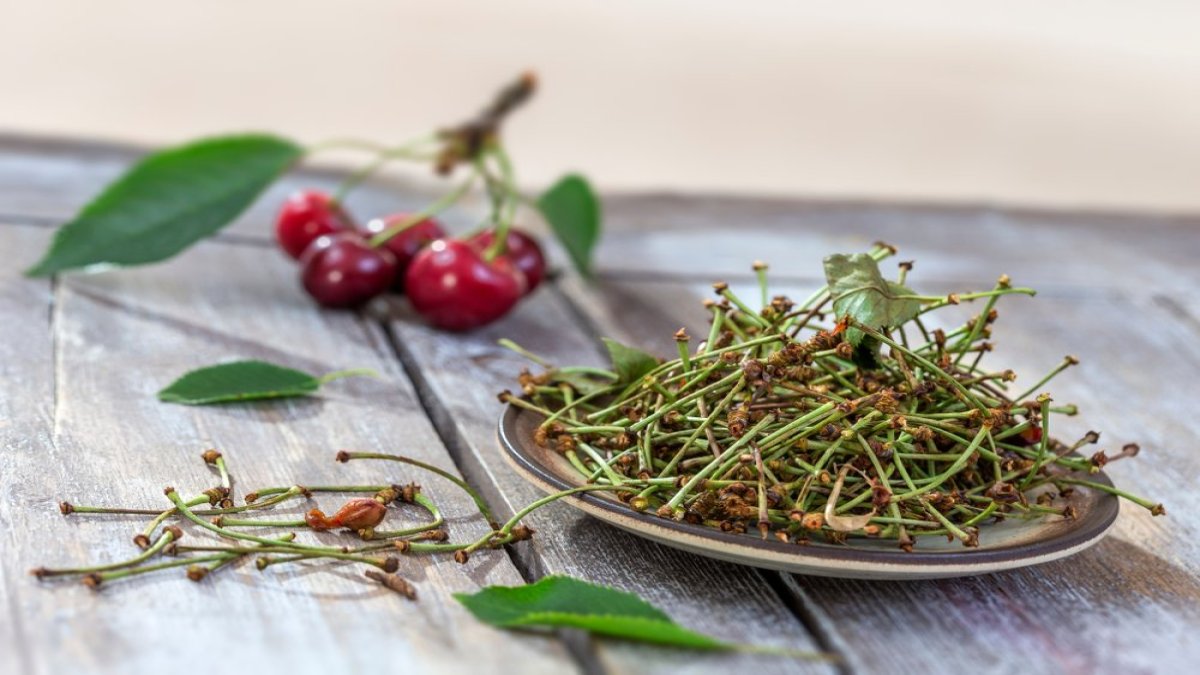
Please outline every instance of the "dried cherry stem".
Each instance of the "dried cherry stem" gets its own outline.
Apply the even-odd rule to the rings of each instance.
[[[960,346],[964,347],[959,353],[954,362],[956,367],[967,353],[965,347],[974,343],[979,337],[988,321],[989,315],[1000,296],[997,292],[1007,289],[1011,290],[1008,276],[1003,274],[998,281],[992,295],[988,295],[988,300],[983,310],[971,324],[970,333],[961,341]],[[1031,289],[1024,289],[1029,291],[1030,296],[1036,293]],[[958,300],[963,300],[962,296],[958,296]],[[980,356],[984,353],[980,350]]]
[[[150,541],[158,527],[170,517],[175,514],[177,510],[174,507],[161,512],[145,527],[143,531],[134,537],[134,543],[140,548],[145,549],[149,547]],[[206,496],[198,496],[187,502],[189,506],[194,506],[209,502],[211,500]]]
[[[325,551],[308,550],[297,553],[297,548],[292,546],[272,545],[264,542],[261,546],[195,546],[181,547],[181,550],[189,552],[216,552],[234,556],[242,556],[255,554],[263,555],[259,560],[265,560],[269,562],[257,564],[260,569],[276,563],[303,559],[324,558],[371,565],[389,572],[396,570],[394,559],[388,558],[375,558],[337,549]],[[271,559],[264,555],[272,553],[290,554],[288,559]]]
[[[173,509],[164,510],[160,509],[77,505],[64,501],[59,504],[60,511],[65,515],[79,514],[126,515],[147,515],[163,518],[157,521],[159,524],[176,511]],[[234,507],[210,509],[200,509],[192,511],[196,516],[211,516],[240,513],[252,510],[267,508],[298,495],[303,495],[309,489],[298,486],[287,488],[278,488],[279,495],[271,500]],[[191,506],[213,501],[207,496],[198,496],[187,502]],[[152,531],[147,535],[148,539]]]
[[[398,530],[374,530],[369,538],[373,540],[392,539],[400,538],[414,535],[439,528],[445,523],[444,517],[436,505],[428,498],[418,493],[414,498],[414,502],[426,509],[434,519],[427,523],[409,528]]]
[[[719,456],[715,458],[687,481],[665,506],[673,510],[678,510],[681,503],[696,487],[699,483],[709,476],[722,464],[732,458],[736,458],[736,453],[753,440],[759,431],[773,422],[776,417],[772,414],[767,414],[756,424],[746,431],[744,435],[731,445]]]
[[[562,498],[585,492],[627,490],[627,486],[599,485],[586,485],[559,491],[535,500],[518,511],[500,527],[495,529],[475,542],[464,547],[459,547],[468,554],[484,546],[511,542],[512,531],[526,517],[531,513]],[[455,548],[444,548],[451,545],[444,545],[439,550],[458,550]],[[412,550],[417,550],[415,543]]]
[[[185,558],[170,561],[107,572],[96,573],[85,575],[82,582],[90,587],[96,588],[108,582],[163,570],[208,563],[217,563],[237,558],[240,554],[225,553],[216,555]]]
[[[454,484],[467,493],[474,502],[479,512],[489,524],[494,524],[495,520],[491,510],[482,495],[462,479],[436,466],[405,456],[380,453],[340,451],[336,457],[337,461],[343,463],[353,460],[367,459],[392,461],[410,465],[438,475]]]
[[[1080,485],[1126,499],[1150,511],[1152,515],[1158,516],[1166,513],[1165,506],[1161,503],[1157,503],[1107,484],[1076,478],[1055,476],[1047,480],[1055,484]]]
[[[444,517],[434,502],[424,495],[419,493],[413,496],[413,502],[428,511],[433,518],[432,521],[413,527],[395,531],[372,530],[367,538],[375,540],[398,538],[412,535],[439,528],[445,523]],[[221,527],[263,527],[308,528],[309,524],[304,519],[290,520],[270,520],[232,519],[219,516],[217,524]],[[348,486],[338,492],[378,492],[389,488],[391,486]]]
[[[1080,362],[1076,357],[1068,355],[1064,358],[1062,362],[1035,384],[1025,391],[1013,398],[1014,401],[1023,401],[1034,392],[1040,389],[1049,382],[1056,376],[1064,370]]]
[[[220,477],[220,486],[227,494],[232,490],[232,479],[226,462],[222,454],[218,451],[214,449],[210,449],[201,454],[201,458],[207,464],[216,468]]]
[[[178,528],[172,527],[166,529],[155,542],[138,555],[124,561],[85,567],[52,569],[44,568],[38,568],[31,571],[31,575],[41,578],[102,572],[135,566],[161,553],[168,545],[179,540],[182,536],[182,531]]]
[[[919,365],[924,369],[950,385],[969,402],[981,411],[985,417],[991,417],[991,410],[956,379],[948,374],[936,365],[913,351],[906,348],[880,332],[866,326],[855,320],[854,325],[868,335],[877,339],[890,347],[899,351]]]
[[[1039,441],[1037,456],[1033,465],[1020,484],[1021,491],[1026,490],[1031,482],[1040,472],[1050,454],[1049,450],[1050,432],[1050,421],[1049,406],[1052,398],[1047,394],[1041,394],[1037,400],[1041,407],[1041,437]]]
[[[224,538],[248,541],[269,546],[279,545],[278,540],[251,535],[226,529],[203,519],[194,513],[190,509],[174,488],[168,487],[163,491],[169,500],[175,505],[180,514],[195,524]],[[288,542],[285,547],[295,551],[306,552],[334,553],[341,552],[340,548],[312,546],[297,544]]]
[[[923,501],[922,504],[926,511],[941,523],[945,529],[952,533],[955,537],[961,540],[966,546],[973,547],[978,546],[978,531],[969,533],[956,525],[938,510],[926,501]]]
[[[955,293],[945,296],[897,296],[897,297],[917,300],[931,303],[922,308],[917,315],[921,315],[951,305],[956,305],[963,301],[971,301],[979,298],[1018,294],[1032,296],[1036,296],[1036,289],[1022,287],[1010,288],[999,288],[989,291],[959,294]]]
[[[207,565],[201,564],[193,564],[188,566],[187,575],[190,580],[197,582],[201,581],[210,574],[224,567],[236,562],[246,556],[242,555],[225,554],[220,559]],[[288,542],[293,541],[295,537],[295,533],[287,533],[276,539],[281,542]],[[179,550],[188,550],[187,547],[179,547]]]

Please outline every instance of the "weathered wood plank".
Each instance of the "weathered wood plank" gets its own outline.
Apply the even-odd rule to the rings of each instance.
[[[27,571],[14,554],[18,539],[14,525],[19,506],[12,498],[15,489],[14,476],[25,475],[37,470],[40,450],[48,443],[53,399],[53,347],[49,324],[52,291],[49,280],[30,281],[19,279],[16,267],[0,267],[0,441],[0,552],[0,616],[0,673],[31,673],[33,660],[29,636],[38,632],[37,627],[30,625],[21,610],[20,599]],[[47,242],[50,234],[41,228],[0,226],[0,250],[11,252],[37,250]]]
[[[554,362],[601,364],[597,343],[551,288],[536,291],[506,320],[467,336],[448,335],[422,326],[397,302],[391,327],[399,351],[431,405],[433,416],[454,450],[459,464],[475,484],[483,487],[491,501],[510,513],[542,495],[510,469],[496,445],[495,426],[501,408],[493,394],[514,386],[517,373],[529,363],[495,344],[497,339],[506,336]],[[729,639],[808,650],[819,648],[757,570],[706,559],[650,543],[586,517],[565,505],[555,504],[534,513],[528,520],[537,531],[532,548],[517,548],[518,559],[538,576],[550,573],[565,573],[630,590],[653,602],[690,628]],[[733,669],[767,673],[819,672],[832,670],[828,665],[788,661],[777,657],[688,654],[657,648],[601,641],[595,646],[600,662],[615,672],[709,673]]]
[[[429,672],[506,672],[514,662],[529,672],[563,672],[576,666],[553,638],[502,633],[477,622],[449,596],[487,584],[518,584],[523,581],[504,553],[492,552],[467,569],[444,557],[406,557],[400,572],[418,584],[421,600],[414,605],[364,581],[355,567],[319,572],[307,566],[273,568],[263,574],[242,566],[196,586],[176,572],[110,587],[97,594],[77,584],[40,583],[28,576],[9,577],[33,566],[129,557],[137,524],[117,519],[62,519],[56,500],[162,506],[162,486],[171,484],[190,494],[215,482],[197,456],[207,446],[225,451],[242,491],[265,485],[420,481],[444,509],[454,538],[470,539],[486,531],[469,500],[437,478],[379,463],[334,464],[332,454],[339,448],[402,452],[455,471],[377,327],[350,314],[319,312],[297,289],[293,270],[274,252],[213,242],[164,265],[103,275],[66,277],[60,282],[54,311],[55,371],[44,372],[48,333],[37,341],[25,322],[4,320],[2,344],[18,350],[30,382],[5,392],[3,408],[53,403],[53,412],[3,430],[6,470],[0,484],[6,507],[5,577],[22,621],[25,649],[34,671],[159,672],[186,662],[197,668],[234,664],[240,669],[310,673],[370,669],[382,662]],[[340,381],[315,400],[194,409],[158,403],[153,392],[188,368],[234,358],[264,358],[319,373],[346,367],[374,367],[382,378]],[[45,332],[44,282],[7,278],[4,298],[44,297],[34,314]],[[0,229],[8,252],[39,246],[35,238],[14,239],[10,227]],[[337,499],[318,499],[325,508],[335,507]],[[56,377],[54,395],[46,389],[51,374]]]
[[[1061,284],[1107,287],[1185,289],[1200,286],[1200,271],[1194,263],[1200,254],[1199,217],[1144,214],[1070,213],[1001,208],[746,199],[724,197],[633,195],[605,199],[606,235],[599,250],[598,266],[608,278],[658,278],[680,275],[700,280],[750,277],[750,261],[765,258],[776,275],[815,280],[821,276],[820,258],[831,252],[861,250],[879,238],[901,246],[901,259],[917,259],[917,271],[927,280],[990,282],[990,278],[979,279],[980,268],[1010,274],[1015,282],[1048,288]]]
[[[1200,628],[1200,526],[1186,517],[1200,502],[1190,483],[1200,472],[1200,461],[1191,448],[1200,428],[1185,392],[1200,376],[1197,330],[1146,297],[1131,299],[1119,293],[1064,287],[1031,299],[1017,298],[1002,303],[996,338],[999,348],[989,361],[999,368],[1011,367],[1030,383],[1071,352],[1085,364],[1066,373],[1049,388],[1059,401],[1078,403],[1084,411],[1056,431],[1073,438],[1092,427],[1103,432],[1101,447],[1116,450],[1127,441],[1141,442],[1144,452],[1135,460],[1113,464],[1107,469],[1121,487],[1163,500],[1173,515],[1159,519],[1126,503],[1113,534],[1094,548],[1067,560],[1029,569],[971,579],[890,584],[793,576],[784,577],[800,608],[832,644],[846,646],[850,668],[867,672],[1112,672],[1168,672],[1184,670],[1200,655],[1200,645],[1187,637]],[[705,283],[607,283],[588,291],[573,285],[572,295],[605,332],[670,354],[670,333],[681,324],[696,333],[705,321],[698,300],[712,292]],[[803,297],[816,286],[784,284],[776,290]],[[922,290],[945,293],[949,288],[921,286]],[[978,307],[963,306],[959,319]]]
[[[1200,217],[1193,215],[1069,212],[974,205],[957,206],[690,195],[628,194],[605,197],[605,235],[595,263],[600,274],[616,279],[677,277],[730,279],[750,276],[749,261],[768,256],[775,274],[796,279],[818,278],[821,257],[834,250],[859,251],[877,238],[904,244],[903,257],[917,259],[927,280],[952,281],[976,279],[976,269],[998,266],[1017,281],[1045,288],[1060,284],[1184,290],[1200,284],[1200,269],[1192,263],[1200,254]],[[133,146],[0,135],[0,214],[17,214],[53,222],[63,221],[145,150]],[[444,186],[423,179],[421,172],[387,176],[355,193],[350,200],[351,211],[364,218],[423,205]],[[268,242],[273,213],[287,192],[303,186],[329,188],[337,183],[337,174],[310,170],[295,173],[272,189],[225,232],[225,236]],[[472,225],[462,211],[448,215],[453,224]],[[1137,264],[1143,259],[1155,259],[1156,265]],[[564,263],[566,258],[554,249],[555,259]],[[933,255],[951,249],[955,256]]]
[[[1179,294],[1200,287],[1200,276],[1192,262],[1200,251],[1196,217],[1051,213],[1005,209],[629,195],[606,200],[608,230],[598,265],[609,286],[601,292],[581,291],[571,277],[564,283],[604,332],[655,345],[679,325],[702,321],[704,315],[689,302],[706,293],[705,284],[618,283],[614,280],[747,278],[750,259],[769,256],[774,275],[816,282],[820,257],[832,250],[855,250],[880,237],[902,245],[902,258],[918,259],[917,278],[933,282],[962,281],[985,287],[999,271],[1009,272],[1017,282],[1051,290],[1032,305],[1035,329],[1004,341],[1012,364],[1029,379],[1069,350],[1085,358],[1085,367],[1054,390],[1086,406],[1080,426],[1091,420],[1111,438],[1143,438],[1147,455],[1111,468],[1118,482],[1146,493],[1173,489],[1168,481],[1198,472],[1178,450],[1197,431],[1183,394],[1196,373],[1196,307]],[[1196,657],[1187,639],[1196,626],[1196,552],[1185,547],[1195,534],[1177,515],[1151,521],[1126,507],[1116,534],[1097,548],[1071,560],[1033,570],[966,581],[882,585],[785,577],[802,612],[832,644],[843,646],[856,670],[940,671],[966,667],[1008,672],[1017,667],[1006,643],[1045,659],[1027,664],[1030,671],[1147,669]],[[133,156],[118,147],[81,153],[67,144],[47,153],[47,145],[0,138],[0,211],[47,221],[65,219]],[[266,242],[271,211],[282,193],[268,197],[229,231],[238,241]],[[1179,382],[1165,414],[1120,414],[1117,403],[1162,398],[1153,384]],[[485,380],[508,379],[515,365],[489,348],[471,353],[489,369]],[[558,326],[532,318],[546,332],[522,340],[549,353],[561,338]],[[364,215],[419,202],[420,190],[364,207]],[[1192,501],[1178,488],[1164,497],[1173,514],[1187,513]],[[630,663],[624,651],[601,649],[601,661],[620,671]],[[1115,320],[1114,311],[1134,306],[1146,319]],[[486,461],[460,461],[469,473],[490,471]],[[1095,357],[1083,349],[1091,335],[1104,335]],[[540,557],[521,554],[517,560],[535,566]],[[434,399],[461,396],[463,390],[450,389]],[[498,331],[538,305],[528,304]],[[1001,323],[1020,324],[1016,310]],[[491,441],[485,440],[457,444],[469,449]],[[1182,321],[1178,307],[1190,313],[1191,321]],[[569,312],[560,311],[561,321],[574,321]],[[465,391],[480,389],[474,377]]]

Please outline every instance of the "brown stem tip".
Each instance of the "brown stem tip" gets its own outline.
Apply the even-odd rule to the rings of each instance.
[[[392,574],[386,574],[373,570],[367,570],[364,575],[379,583],[386,588],[407,598],[415,601],[417,596],[415,587],[409,582],[398,575]]]

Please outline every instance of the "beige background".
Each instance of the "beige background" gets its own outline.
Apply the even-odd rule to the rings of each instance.
[[[710,190],[845,197],[1002,201],[1055,206],[1200,210],[1200,2],[1083,0],[982,3],[935,0],[839,2],[672,0],[473,0],[468,2],[181,0],[0,0],[0,129],[160,142],[227,130],[272,129],[311,141],[350,134],[396,142],[473,110],[493,86],[528,66],[538,69],[545,84],[535,105],[514,120],[508,136],[523,179],[536,185],[567,169],[583,169],[606,189]]]

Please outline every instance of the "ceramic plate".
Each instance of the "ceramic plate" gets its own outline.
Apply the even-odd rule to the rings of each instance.
[[[1118,499],[1108,494],[1078,486],[1069,499],[1079,515],[1074,520],[1052,517],[1029,521],[1013,519],[980,527],[980,547],[968,548],[940,537],[922,538],[915,552],[906,554],[889,541],[853,539],[846,545],[812,543],[804,546],[763,539],[756,532],[744,534],[726,533],[704,526],[675,521],[632,510],[608,493],[598,492],[567,497],[562,500],[599,519],[644,538],[700,555],[746,565],[818,576],[875,579],[920,579],[975,575],[1038,564],[1070,556],[1095,544],[1109,531],[1119,511]],[[498,433],[500,444],[517,471],[539,489],[549,493],[580,486],[584,482],[564,457],[533,442],[533,432],[543,419],[539,414],[509,406],[501,416]],[[1102,472],[1090,480],[1112,484]]]

